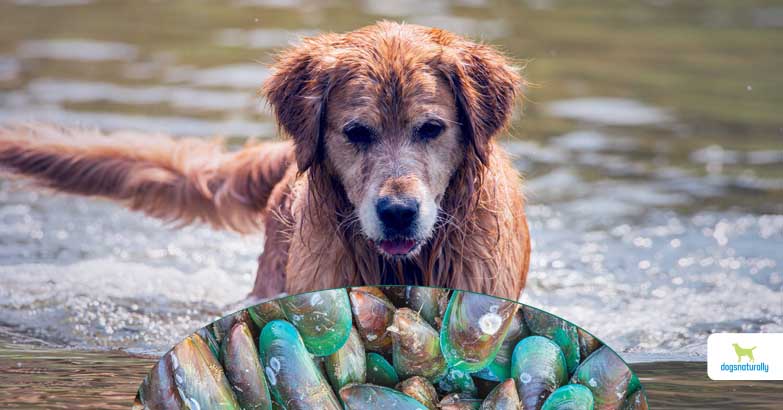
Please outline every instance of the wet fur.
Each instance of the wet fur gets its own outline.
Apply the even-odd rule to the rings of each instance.
[[[507,127],[521,81],[502,54],[490,47],[477,44],[442,30],[384,22],[345,34],[328,34],[311,38],[281,54],[262,91],[273,108],[281,129],[293,142],[255,144],[235,152],[226,152],[217,144],[188,139],[120,133],[108,134],[38,124],[0,129],[0,167],[32,178],[43,186],[70,193],[110,198],[152,216],[181,223],[198,221],[244,233],[264,228],[266,238],[252,295],[258,297],[351,285],[387,283],[418,284],[466,289],[516,299],[524,288],[529,262],[530,246],[520,179],[505,154],[492,140]],[[376,72],[376,88],[389,103],[381,106],[380,117],[389,118],[419,93],[415,77],[421,68],[435,74],[448,89],[458,118],[463,156],[449,178],[439,203],[440,213],[430,237],[412,257],[390,259],[379,254],[362,233],[354,207],[340,179],[340,163],[330,160],[325,139],[329,111],[350,109],[330,99],[340,87],[357,84],[357,70]],[[387,189],[406,189],[405,184]]]

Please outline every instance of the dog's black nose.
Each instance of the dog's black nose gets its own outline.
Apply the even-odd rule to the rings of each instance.
[[[410,235],[409,231],[416,220],[419,210],[419,205],[418,201],[408,198],[381,197],[376,204],[376,211],[380,220],[383,224],[385,229],[392,234],[399,235]]]

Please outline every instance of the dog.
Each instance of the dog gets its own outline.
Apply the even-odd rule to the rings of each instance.
[[[346,34],[325,34],[308,38],[279,54],[261,92],[270,105],[283,135],[291,137],[281,142],[256,143],[235,151],[225,151],[219,143],[129,132],[110,133],[40,124],[11,125],[0,128],[0,168],[30,178],[39,186],[62,192],[111,199],[150,216],[182,224],[201,222],[243,233],[264,230],[265,240],[251,297],[259,299],[320,289],[369,284],[404,284],[449,287],[517,299],[523,290],[529,266],[530,243],[521,178],[495,139],[508,126],[524,81],[501,51],[440,29],[382,21]]]
[[[753,354],[753,350],[757,347],[755,346],[751,348],[744,348],[740,347],[737,343],[734,343],[733,346],[736,354],[738,358],[738,362],[741,362],[741,360],[743,356],[747,356],[750,363],[755,363],[755,360]]]

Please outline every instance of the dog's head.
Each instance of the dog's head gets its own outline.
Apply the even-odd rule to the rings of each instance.
[[[520,79],[504,56],[491,47],[471,42],[446,31],[418,26],[384,22],[345,34],[328,34],[311,38],[281,54],[263,91],[272,107],[283,130],[293,138],[299,172],[319,170],[340,183],[366,238],[383,254],[390,257],[412,256],[433,235],[443,199],[455,172],[468,161],[486,164],[489,159],[492,137],[508,124]]]

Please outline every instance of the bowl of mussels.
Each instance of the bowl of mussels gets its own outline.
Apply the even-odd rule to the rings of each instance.
[[[586,331],[558,317],[520,303],[483,294],[439,288],[406,286],[340,288],[306,293],[275,299],[231,314],[205,326],[176,345],[158,361],[140,385],[133,409],[322,409],[331,410],[388,409],[411,410],[459,409],[628,410],[647,409],[647,398],[638,379],[620,356]]]

